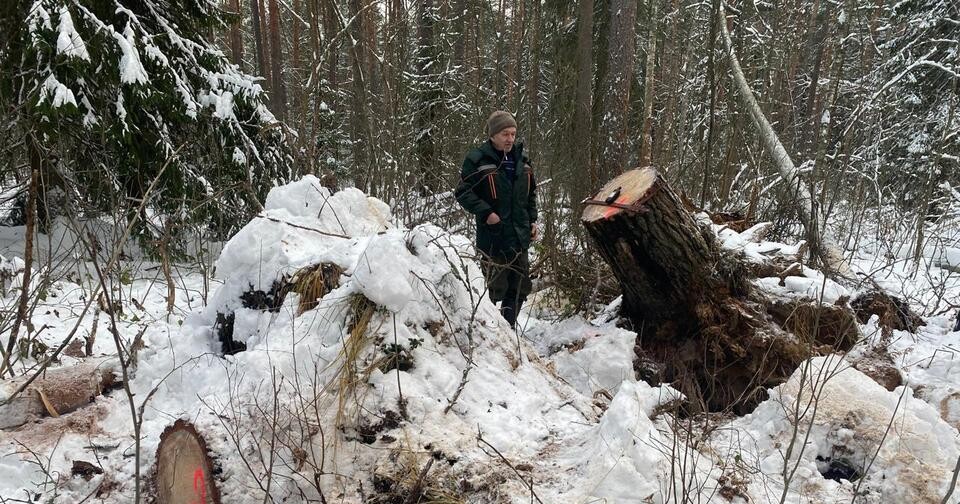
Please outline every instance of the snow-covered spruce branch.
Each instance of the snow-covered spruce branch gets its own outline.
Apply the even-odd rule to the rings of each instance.
[[[902,79],[912,71],[937,52],[937,48],[931,50],[919,59],[905,68],[893,77],[888,80],[863,103],[858,106],[851,115],[847,126],[844,130],[841,136],[845,137],[857,122],[860,116],[872,103],[888,89]]]

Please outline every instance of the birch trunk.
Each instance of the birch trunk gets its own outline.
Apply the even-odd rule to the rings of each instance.
[[[818,227],[815,203],[807,187],[800,179],[798,170],[764,114],[747,82],[734,51],[726,19],[726,14],[723,0],[719,4],[717,23],[719,23],[725,50],[727,54],[737,93],[744,107],[749,113],[756,129],[766,149],[771,155],[781,177],[789,186],[795,189],[796,204],[799,217],[805,229],[812,257],[820,261],[824,267],[831,268],[831,264],[825,257]]]

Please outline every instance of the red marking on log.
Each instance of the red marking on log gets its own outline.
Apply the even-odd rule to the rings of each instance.
[[[198,499],[196,504],[206,504],[206,492],[204,471],[203,471],[202,467],[197,467],[194,472],[193,485],[194,491]]]

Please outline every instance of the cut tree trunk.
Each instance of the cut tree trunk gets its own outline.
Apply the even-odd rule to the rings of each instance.
[[[24,388],[24,383],[31,378],[27,375],[0,383],[0,429],[12,429],[35,419],[47,416],[57,416],[74,411],[89,404],[97,397],[116,383],[116,361],[109,359],[90,359],[79,364],[45,371],[42,375]],[[23,389],[20,393],[14,396],[14,392]]]
[[[212,475],[214,466],[210,458],[205,441],[192,424],[178,419],[173,425],[168,427],[162,434],[156,455],[155,491],[159,504],[178,504],[182,503],[201,504],[220,504],[219,490]]]
[[[709,308],[701,305],[732,295],[747,296],[750,286],[732,271],[724,272],[722,267],[735,267],[740,264],[726,260],[722,266],[716,262],[722,258],[715,240],[707,234],[683,207],[679,198],[653,168],[629,171],[614,179],[601,189],[595,200],[610,204],[589,203],[583,213],[583,222],[617,277],[623,292],[625,313],[641,316],[649,322],[694,321],[688,317]]]
[[[610,265],[620,285],[623,297],[621,314],[632,322],[638,333],[638,362],[657,362],[655,369],[641,369],[637,371],[651,382],[672,382],[686,394],[694,410],[720,411],[730,408],[739,413],[748,411],[766,397],[765,390],[784,381],[803,360],[813,355],[848,348],[857,338],[855,319],[849,308],[806,301],[770,301],[749,282],[750,270],[744,261],[719,247],[712,230],[698,223],[683,206],[679,197],[653,168],[629,171],[607,183],[593,199],[587,201],[581,219],[606,262]]]

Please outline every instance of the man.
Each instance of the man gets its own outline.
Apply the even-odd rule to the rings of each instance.
[[[488,118],[486,126],[487,141],[467,153],[462,165],[460,182],[456,190],[457,201],[468,211],[476,216],[477,246],[491,301],[500,304],[501,313],[511,327],[515,329],[517,315],[531,288],[529,273],[528,249],[532,240],[537,238],[536,184],[528,159],[523,152],[523,144],[516,142],[517,124],[513,116],[506,111],[496,111]]]

